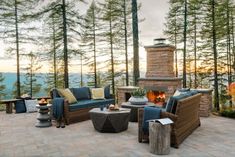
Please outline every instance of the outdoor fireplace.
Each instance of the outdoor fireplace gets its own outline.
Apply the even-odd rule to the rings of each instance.
[[[139,87],[145,88],[147,91],[147,96],[150,102],[152,102],[156,104],[160,104],[160,105],[167,101],[168,97],[172,95],[173,95],[176,89],[181,88],[181,78],[175,77],[174,66],[174,55],[175,47],[171,45],[165,43],[165,39],[163,38],[157,38],[159,39],[154,39],[154,45],[146,46],[145,45],[145,49],[147,53],[147,69],[146,74],[144,78],[139,78],[139,82],[138,83]]]
[[[149,101],[158,105],[163,105],[167,100],[170,96],[174,94],[175,90],[181,88],[181,78],[175,77],[174,66],[174,55],[175,47],[171,45],[165,43],[165,39],[161,38],[159,39],[154,39],[154,45],[146,46],[145,47],[146,52],[147,56],[147,70],[144,78],[139,78],[138,82],[138,86],[142,88],[146,89]],[[128,101],[130,97],[130,93],[134,90],[138,88],[138,87],[129,86],[126,86],[122,87],[118,87],[117,90],[118,100],[118,104],[121,105],[121,103]]]

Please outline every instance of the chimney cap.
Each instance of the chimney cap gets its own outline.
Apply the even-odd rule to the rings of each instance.
[[[154,45],[165,45],[166,43],[166,38],[155,38],[154,41]]]

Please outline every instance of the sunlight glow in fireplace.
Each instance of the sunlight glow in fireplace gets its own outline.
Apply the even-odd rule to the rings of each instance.
[[[165,92],[159,91],[153,91],[151,90],[147,92],[147,97],[149,101],[150,102],[154,103],[158,105],[163,105],[165,101]]]

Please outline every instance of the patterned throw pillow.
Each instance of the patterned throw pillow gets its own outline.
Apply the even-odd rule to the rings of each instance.
[[[67,89],[58,89],[58,92],[60,96],[65,98],[67,101],[68,99],[68,101],[70,104],[74,103],[78,102],[77,101],[73,94],[70,90],[71,89],[65,88]]]
[[[105,98],[104,95],[104,88],[91,88],[91,93],[92,99],[104,99]]]
[[[38,101],[36,100],[25,100],[25,104],[26,110],[27,113],[34,112],[38,111],[37,110],[36,105],[38,105]]]

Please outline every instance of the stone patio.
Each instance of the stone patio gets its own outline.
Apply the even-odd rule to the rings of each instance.
[[[100,133],[95,131],[90,120],[78,123],[72,124],[63,129],[61,128],[56,128],[55,126],[47,128],[37,128],[34,126],[36,121],[36,113],[22,114],[7,114],[4,112],[0,112],[0,157],[6,157],[13,156],[17,157],[26,156],[53,156],[57,157],[62,156],[68,157],[72,156],[77,157],[152,157],[157,156],[150,153],[148,144],[144,143],[138,143],[137,136],[137,123],[129,123],[129,127],[128,130],[117,134],[111,133]],[[171,148],[171,153],[167,156],[172,157],[231,157],[235,157],[235,121],[231,119],[214,116],[210,116],[209,118],[201,118],[202,125],[180,145],[179,149]]]

